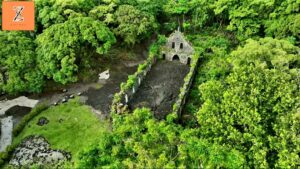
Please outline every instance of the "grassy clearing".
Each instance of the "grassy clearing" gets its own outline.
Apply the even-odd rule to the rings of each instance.
[[[65,104],[60,105],[56,107],[52,107],[46,110],[31,120],[21,133],[13,140],[14,143],[18,143],[22,141],[25,137],[32,135],[40,135],[44,137],[48,140],[51,145],[52,149],[59,149],[71,152],[73,161],[77,159],[78,152],[86,148],[93,143],[97,142],[99,138],[103,132],[108,130],[109,123],[104,121],[99,120],[94,113],[92,113],[89,107],[81,104],[75,99]],[[49,123],[43,126],[36,125],[40,117],[46,117],[49,121]]]

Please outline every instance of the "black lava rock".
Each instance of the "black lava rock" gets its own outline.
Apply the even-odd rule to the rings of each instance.
[[[49,120],[47,118],[43,117],[39,118],[37,125],[42,126],[48,124]]]

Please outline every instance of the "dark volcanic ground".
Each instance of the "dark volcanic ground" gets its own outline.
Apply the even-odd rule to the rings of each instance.
[[[128,75],[134,74],[137,68],[137,66],[130,67],[126,67],[125,65],[121,63],[120,65],[116,66],[111,70],[110,71],[110,76],[111,76],[104,85],[100,89],[90,88],[85,92],[84,91],[83,95],[88,97],[88,99],[86,103],[87,104],[107,115],[110,113],[110,109],[115,92],[116,93],[120,91],[120,84],[128,79]]]
[[[184,78],[189,71],[189,67],[177,61],[171,61],[159,61],[159,62],[155,64],[143,82],[132,100],[131,99],[129,105],[132,110],[139,107],[149,107],[155,113],[155,117],[159,119],[163,119],[168,114],[172,111],[172,107],[175,102],[181,88],[184,82]]]

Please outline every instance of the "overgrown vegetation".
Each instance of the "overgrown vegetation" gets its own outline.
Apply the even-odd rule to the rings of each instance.
[[[168,34],[179,28],[188,37],[197,52],[202,56],[193,85],[180,124],[165,120],[157,121],[148,109],[138,109],[131,113],[112,116],[112,131],[107,130],[102,136],[102,127],[86,108],[74,102],[47,110],[32,120],[14,141],[18,142],[27,135],[39,133],[45,136],[54,147],[67,150],[74,154],[83,149],[76,149],[83,145],[89,148],[78,155],[75,166],[79,168],[300,168],[300,92],[299,88],[300,84],[300,4],[299,0],[266,0],[262,1],[214,0],[70,0],[36,0],[36,32],[0,32],[0,92],[15,94],[21,92],[41,92],[46,80],[53,80],[63,84],[76,81],[80,69],[88,69],[92,58],[96,56],[102,57],[115,43],[126,48],[150,38],[152,34]],[[44,114],[50,119],[50,123],[44,127],[34,127],[37,119]],[[70,130],[63,128],[55,121],[63,115],[71,120],[65,124]],[[122,90],[130,89],[136,81],[136,75],[132,75],[126,84],[122,85]],[[151,46],[149,59],[155,57],[150,54],[159,52],[158,46]],[[88,143],[98,142],[88,146],[81,139],[85,135],[92,139]],[[138,72],[143,71],[149,63],[147,62],[138,68]],[[67,139],[61,133],[67,133]]]
[[[25,138],[32,135],[37,135],[45,137],[50,144],[51,144],[51,148],[63,150],[71,153],[72,157],[72,161],[77,160],[78,152],[82,151],[90,145],[95,143],[102,137],[102,133],[109,131],[109,124],[105,121],[101,120],[93,113],[89,107],[82,104],[78,102],[78,98],[65,104],[62,104],[56,107],[52,107],[42,112],[33,118],[19,134],[13,139],[13,144],[18,144]],[[37,125],[38,121],[40,117],[45,117],[49,122],[48,124],[41,126]]]

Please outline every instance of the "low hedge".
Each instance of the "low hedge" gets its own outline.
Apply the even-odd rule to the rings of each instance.
[[[23,129],[29,121],[39,114],[43,111],[47,109],[48,107],[48,106],[44,104],[40,104],[42,105],[39,105],[32,109],[31,112],[24,116],[20,122],[13,130],[13,136],[17,136]]]
[[[1,152],[0,155],[0,168],[2,168],[8,161],[11,157],[13,153],[13,152],[18,145],[19,144],[14,144],[16,145],[11,145],[7,147],[5,152]]]

